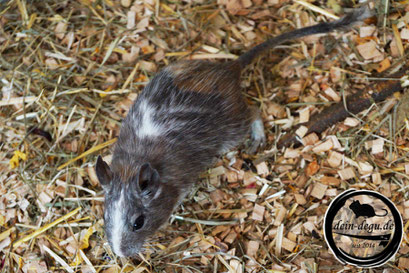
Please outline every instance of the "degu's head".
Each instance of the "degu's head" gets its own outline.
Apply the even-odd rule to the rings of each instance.
[[[98,157],[96,165],[96,172],[98,179],[104,190],[105,194],[104,220],[105,224],[105,232],[112,250],[116,254],[121,257],[134,256],[138,254],[142,249],[147,238],[154,234],[159,227],[166,223],[172,212],[174,205],[173,199],[168,197],[173,194],[171,189],[164,183],[161,183],[161,178],[158,171],[152,167],[151,163],[144,163],[138,166],[118,168],[118,171],[111,170],[107,163],[103,161],[101,157]]]

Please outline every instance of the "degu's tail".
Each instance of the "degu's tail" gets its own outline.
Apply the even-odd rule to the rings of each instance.
[[[388,211],[386,209],[382,209],[385,211],[385,214],[381,215],[375,214],[375,216],[382,217],[388,215]]]
[[[341,19],[330,22],[321,23],[313,26],[297,29],[293,31],[287,32],[275,37],[268,40],[254,47],[247,52],[240,56],[237,60],[241,68],[243,68],[250,64],[255,58],[265,51],[283,43],[292,40],[306,36],[323,33],[327,33],[331,32],[335,30],[348,29],[353,25],[371,16],[371,12],[368,6],[364,6],[344,15]]]

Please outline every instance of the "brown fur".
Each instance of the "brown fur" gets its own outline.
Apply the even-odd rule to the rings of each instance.
[[[201,60],[197,61],[182,61],[167,68],[174,76],[174,84],[182,91],[190,91],[202,93],[225,92],[229,92],[231,88],[230,85],[232,81],[239,81],[240,73],[240,66],[235,62],[231,62],[227,64],[221,64]],[[236,93],[235,91],[230,94]]]

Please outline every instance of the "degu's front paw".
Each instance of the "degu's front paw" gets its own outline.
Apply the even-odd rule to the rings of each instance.
[[[249,154],[255,154],[259,148],[263,148],[266,144],[266,137],[264,131],[264,127],[263,123],[261,119],[256,119],[251,125],[251,133],[250,138],[246,143],[246,152]]]

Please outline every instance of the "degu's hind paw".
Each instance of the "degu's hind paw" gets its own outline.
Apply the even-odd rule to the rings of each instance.
[[[252,155],[256,154],[258,150],[265,147],[266,143],[266,138],[264,137],[260,138],[251,138],[247,141],[246,146],[245,152],[248,154]]]
[[[245,148],[246,153],[251,154],[255,154],[259,148],[261,148],[265,147],[266,143],[266,136],[265,136],[263,123],[261,119],[256,119],[251,125],[251,134],[250,138],[246,143],[246,150]]]

